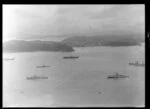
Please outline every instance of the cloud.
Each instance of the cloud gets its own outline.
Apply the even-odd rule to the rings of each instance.
[[[89,5],[84,6],[80,5],[81,6],[64,6],[59,8],[58,11],[57,11],[60,16],[57,18],[55,22],[58,22],[55,24],[59,25],[59,32],[64,31],[62,32],[67,32],[71,34],[71,32],[74,33],[82,33],[84,32],[87,36],[87,34],[92,35],[93,33],[93,35],[97,33],[101,34],[105,34],[111,31],[111,34],[113,31],[117,33],[117,30],[119,34],[119,32],[126,31],[133,33],[133,31],[138,33],[141,28],[141,26],[144,26],[144,6],[142,5],[105,5],[87,6]],[[93,29],[88,29],[91,28]]]
[[[131,33],[142,34],[144,31],[144,25],[145,27],[144,20],[144,5],[7,5],[3,10],[5,15],[4,16],[5,18],[4,23],[5,29],[4,34],[8,36],[7,38],[12,37],[26,37],[25,34],[28,34],[28,36],[34,34],[34,39],[37,34],[37,38],[41,36],[45,37],[56,37],[57,35],[57,38],[62,37],[77,35],[87,35],[95,36],[93,35],[114,34],[118,34],[124,31],[126,31],[123,33]]]

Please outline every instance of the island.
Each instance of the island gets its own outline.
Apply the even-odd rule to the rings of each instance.
[[[92,37],[86,36],[74,36],[72,37],[67,38],[63,40],[62,39],[62,43],[66,44],[72,47],[85,47],[100,46],[116,46],[114,47],[119,46],[132,46],[139,45],[144,42],[144,37],[134,36],[135,37],[123,36],[124,37],[116,36],[109,36],[111,37],[105,36],[90,36]]]
[[[50,41],[44,41],[36,40],[32,41],[18,40],[12,40],[10,41],[4,42],[3,45],[3,52],[11,53],[20,52],[30,52],[45,51],[61,52],[73,52],[74,50],[73,48],[65,44],[60,42]]]

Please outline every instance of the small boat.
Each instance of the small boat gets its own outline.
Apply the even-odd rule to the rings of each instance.
[[[106,78],[111,79],[125,78],[129,78],[130,77],[125,75],[121,75],[117,73],[115,75],[111,75]]]
[[[133,63],[131,62],[129,62],[129,65],[138,66],[145,66],[144,62],[140,63],[137,61]]]
[[[48,77],[41,77],[34,75],[30,77],[26,77],[27,80],[33,80],[44,79],[48,79]]]
[[[77,56],[67,56],[62,58],[66,59],[75,59],[80,57]]]
[[[37,68],[43,68],[48,67],[50,66],[43,65],[41,66],[37,66]]]
[[[5,62],[6,61],[14,60],[14,58],[4,58]]]

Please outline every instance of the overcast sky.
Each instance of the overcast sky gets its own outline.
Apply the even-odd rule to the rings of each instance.
[[[133,34],[140,35],[144,34],[145,26],[145,9],[144,5],[3,5],[3,41],[14,39],[22,39],[31,40],[35,39],[50,40],[61,40],[68,37],[75,36],[88,36],[103,35],[110,36],[107,34],[112,34],[114,35],[119,34],[128,35]]]

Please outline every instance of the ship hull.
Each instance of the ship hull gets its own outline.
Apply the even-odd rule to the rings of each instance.
[[[123,78],[129,78],[129,76],[116,77],[114,76],[110,76],[106,78],[110,79],[114,79]]]
[[[62,57],[65,59],[76,59],[80,57],[78,57]]]
[[[141,64],[129,63],[129,65],[136,66],[146,66],[143,64]]]
[[[33,80],[44,79],[48,79],[48,77],[28,77],[25,79],[29,80]]]

